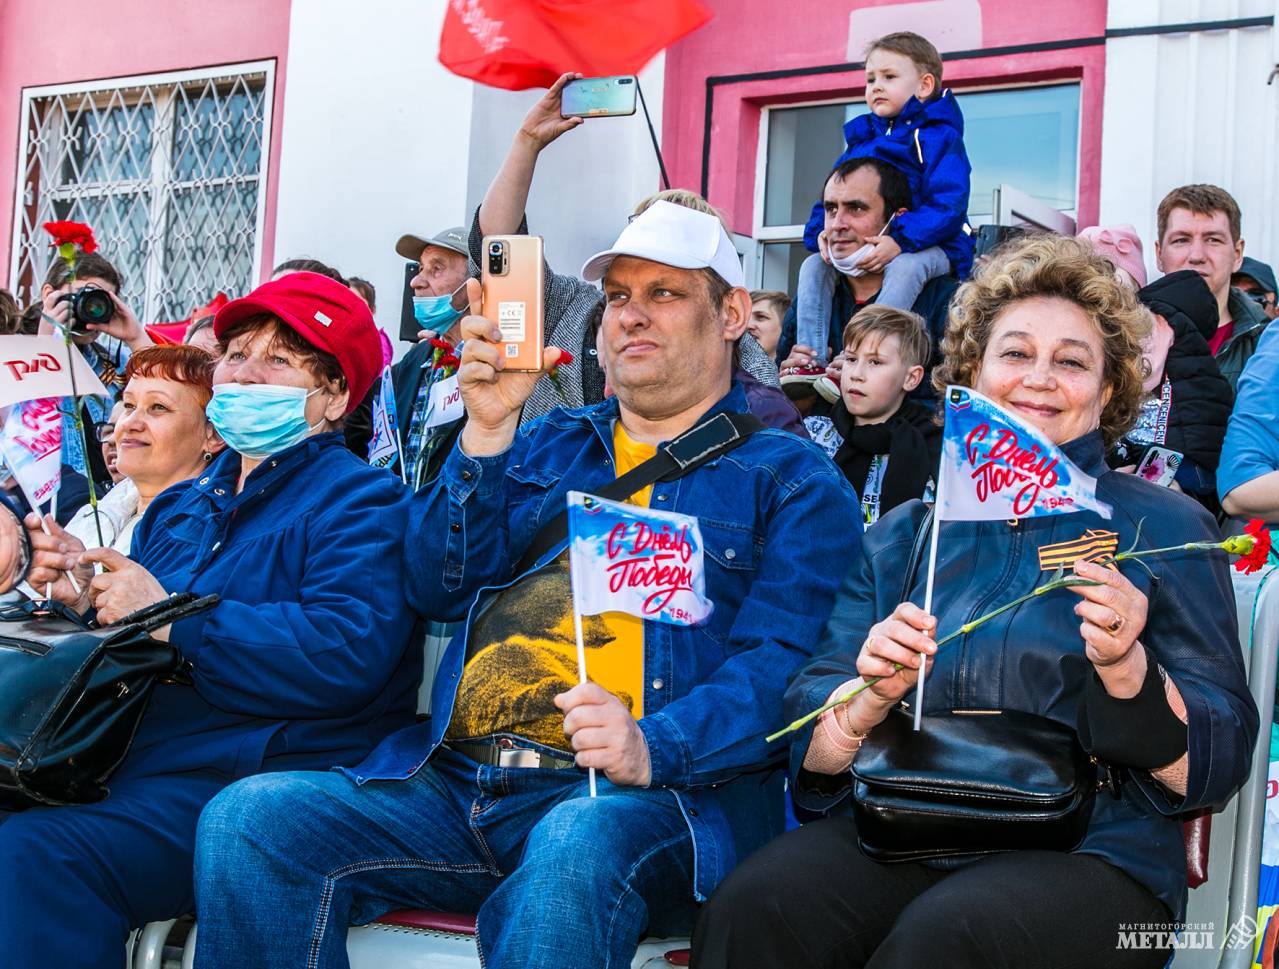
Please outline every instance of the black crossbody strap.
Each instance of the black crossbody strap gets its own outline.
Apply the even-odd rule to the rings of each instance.
[[[765,426],[750,413],[722,412],[682,434],[659,449],[654,457],[642,463],[595,492],[596,497],[617,501],[624,500],[656,482],[673,480],[743,444],[751,435]],[[516,567],[514,574],[518,575],[528,570],[548,551],[564,541],[567,535],[567,513],[562,512],[543,526],[527,548]]]

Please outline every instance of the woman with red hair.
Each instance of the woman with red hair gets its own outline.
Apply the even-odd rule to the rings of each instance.
[[[215,359],[203,350],[186,345],[158,345],[140,350],[128,360],[120,414],[114,426],[101,427],[112,435],[117,451],[116,467],[123,476],[119,483],[99,501],[96,517],[92,506],[83,506],[66,528],[87,547],[107,546],[127,555],[131,549],[133,530],[154,497],[173,485],[197,477],[225,446],[205,416],[205,407],[211,398]]]

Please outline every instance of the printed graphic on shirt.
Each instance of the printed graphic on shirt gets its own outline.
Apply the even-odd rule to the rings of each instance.
[[[1063,542],[1042,546],[1038,550],[1040,568],[1044,571],[1054,571],[1059,567],[1072,568],[1077,560],[1092,562],[1111,556],[1118,551],[1118,532],[1096,529],[1088,529],[1079,538]]]
[[[1158,394],[1153,394],[1143,399],[1137,419],[1133,427],[1126,436],[1130,440],[1141,445],[1163,444],[1166,439],[1169,417],[1172,401],[1172,389],[1171,382],[1165,378]]]
[[[817,444],[826,452],[827,456],[833,459],[844,440],[835,428],[832,420],[827,417],[809,417],[804,418],[804,425],[812,441]]]
[[[554,706],[553,697],[579,684],[568,558],[567,552],[545,568],[494,594],[478,613],[469,631],[464,669],[446,738],[459,740],[507,732],[566,752],[572,750],[563,729],[564,713]],[[582,618],[587,678],[620,698],[637,720],[643,716],[644,660],[644,620],[624,613],[609,612]],[[614,432],[615,467],[618,477],[654,455],[656,447],[631,440],[618,422]],[[651,485],[630,498],[632,504],[648,506],[652,490]]]
[[[563,555],[545,569],[496,594],[471,627],[463,675],[447,736],[451,739],[466,739],[500,733],[511,733],[557,749],[571,750],[563,728],[564,715],[553,703],[555,696],[579,684],[567,555]],[[632,618],[610,613],[582,618],[588,678],[618,696],[636,718],[642,716],[643,650],[642,622],[634,620],[638,635],[627,636],[612,620]]]
[[[880,515],[880,497],[882,490],[883,480],[889,459],[889,455],[876,455],[871,461],[869,467],[861,501],[864,526],[868,527],[876,523]]]

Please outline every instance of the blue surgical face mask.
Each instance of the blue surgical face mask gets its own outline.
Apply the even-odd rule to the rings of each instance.
[[[451,301],[465,285],[464,283],[451,294],[440,296],[414,296],[412,299],[415,318],[422,328],[437,333],[445,333],[462,314],[464,310],[454,308]]]
[[[262,458],[292,446],[323,424],[323,419],[315,425],[308,424],[305,414],[306,401],[321,388],[308,392],[304,388],[279,385],[225,383],[214,385],[212,398],[206,408],[206,416],[214,428],[230,448],[245,457]]]

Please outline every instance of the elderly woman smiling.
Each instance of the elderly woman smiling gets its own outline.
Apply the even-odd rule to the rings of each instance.
[[[1072,965],[1160,968],[1169,951],[1116,948],[1122,923],[1171,923],[1183,918],[1187,885],[1179,813],[1225,802],[1244,780],[1258,718],[1245,684],[1225,555],[1186,553],[1150,559],[1154,574],[1125,564],[1123,571],[1078,560],[1076,573],[1099,584],[1035,597],[938,650],[933,638],[1041,585],[1056,566],[1045,561],[1083,539],[1152,548],[1219,539],[1211,518],[1190,498],[1106,468],[1103,450],[1133,423],[1141,395],[1140,344],[1146,321],[1130,291],[1116,283],[1110,265],[1073,239],[1038,236],[1001,251],[956,295],[935,383],[971,386],[1040,430],[1098,482],[1098,497],[1114,506],[1112,519],[1088,512],[1001,522],[946,522],[941,526],[933,615],[922,612],[924,569],[902,585],[926,510],[920,501],[899,506],[866,533],[860,559],[852,564],[814,660],[791,682],[787,712],[797,717],[848,691],[853,675],[884,678],[798,735],[792,747],[792,790],[800,806],[830,815],[772,842],[731,874],[705,909],[694,937],[693,963],[701,967],[1038,967]],[[1095,795],[1080,844],[965,855],[962,841],[925,859],[886,864],[863,852],[856,822],[846,814],[852,767],[866,738],[902,747],[886,721],[897,704],[912,701],[922,653],[927,654],[925,711],[943,731],[950,711],[1028,715],[1064,725],[1106,767],[1111,789]]]
[[[104,446],[108,470],[120,473],[116,486],[99,501],[97,517],[89,505],[82,507],[65,529],[87,547],[104,545],[127,555],[130,551],[134,528],[154,498],[170,486],[199,476],[224,446],[206,417],[205,408],[211,397],[215,360],[205,352],[194,347],[165,345],[145,348],[134,353],[125,370],[126,385],[112,413],[111,457]]]
[[[339,429],[346,414],[365,394],[381,366],[382,351],[368,307],[344,285],[312,273],[296,273],[262,286],[218,311],[214,329],[226,352],[214,373],[207,420],[229,447],[193,478],[154,496],[135,532],[129,558],[109,548],[76,554],[63,537],[33,531],[32,586],[55,582],[55,596],[108,622],[181,591],[222,597],[216,607],[157,632],[178,646],[190,669],[190,684],[158,684],[131,748],[110,781],[110,797],[95,804],[29,809],[0,821],[0,946],[6,966],[120,966],[129,929],[193,910],[193,856],[197,818],[207,800],[240,777],[278,769],[321,769],[360,762],[380,739],[413,720],[422,653],[408,648],[416,621],[403,599],[401,553],[409,495],[398,479],[347,452]],[[198,470],[209,433],[202,420],[184,412],[174,387],[142,374],[141,363],[130,385],[134,407],[119,427],[121,467],[143,471],[149,482]],[[74,568],[88,596],[78,597],[64,576]],[[94,576],[88,567],[96,561],[110,570]]]

